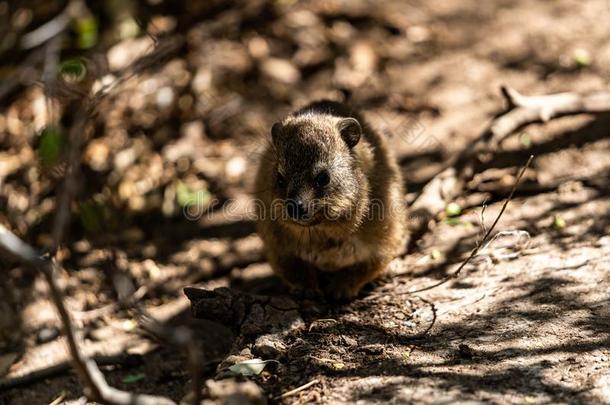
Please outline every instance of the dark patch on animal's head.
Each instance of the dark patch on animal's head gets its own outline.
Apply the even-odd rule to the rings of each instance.
[[[305,114],[289,117],[280,123],[274,124],[272,128],[272,140],[275,152],[276,168],[273,181],[274,199],[283,203],[283,220],[301,225],[311,225],[323,222],[344,219],[354,208],[360,194],[360,168],[357,163],[352,150],[359,142],[361,129],[359,122],[352,118],[341,118],[323,114]]]

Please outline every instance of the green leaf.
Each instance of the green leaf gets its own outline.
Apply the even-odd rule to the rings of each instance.
[[[462,221],[458,218],[454,217],[450,217],[445,220],[445,223],[449,224],[447,225],[456,226],[462,224]]]
[[[139,374],[129,374],[125,376],[121,381],[125,384],[131,384],[144,380],[146,377],[146,375],[142,373],[137,373]]]
[[[179,182],[176,189],[176,198],[179,205],[183,208],[192,206],[197,204],[206,205],[210,200],[211,196],[208,190],[201,190],[197,191],[190,188],[185,184],[181,182]]]
[[[531,138],[528,133],[522,133],[519,138],[520,143],[525,147],[528,148],[530,147],[532,143]]]
[[[75,31],[77,35],[77,44],[79,48],[84,49],[88,49],[96,45],[98,41],[98,22],[96,18],[92,16],[81,18],[75,20]]]
[[[41,134],[38,149],[38,155],[43,167],[47,168],[57,164],[65,143],[64,137],[59,128],[53,127],[50,126],[44,129]]]
[[[460,215],[462,211],[460,205],[454,202],[450,202],[446,207],[446,214],[450,217],[455,217]]]
[[[579,48],[575,50],[574,49],[573,56],[574,61],[578,67],[586,67],[592,64],[592,59],[591,55],[587,50],[582,48]]]
[[[560,216],[555,216],[553,223],[553,227],[560,230],[565,228],[566,227],[566,223],[565,219]]]
[[[66,82],[70,83],[74,83],[79,82],[85,78],[87,71],[86,65],[82,59],[78,58],[73,58],[65,60],[61,63],[59,69],[59,73],[62,79]]]
[[[98,231],[102,229],[103,218],[103,214],[102,207],[95,203],[91,202],[85,202],[79,205],[80,219],[82,224],[86,231],[91,232]]]

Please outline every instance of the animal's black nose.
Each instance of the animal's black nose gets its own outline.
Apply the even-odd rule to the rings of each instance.
[[[303,201],[298,198],[296,199],[291,199],[287,200],[286,205],[287,212],[289,216],[293,219],[301,219],[306,215],[306,210]]]

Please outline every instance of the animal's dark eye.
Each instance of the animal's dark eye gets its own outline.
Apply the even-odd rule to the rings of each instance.
[[[285,181],[284,177],[281,173],[277,172],[276,177],[276,183],[278,187],[283,188],[285,185]]]
[[[330,176],[328,172],[326,171],[322,171],[316,176],[314,181],[315,181],[316,186],[321,187],[323,187],[329,184],[330,180]]]

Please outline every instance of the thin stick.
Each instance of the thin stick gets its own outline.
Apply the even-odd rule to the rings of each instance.
[[[73,18],[84,15],[88,11],[84,2],[80,0],[71,0],[64,10],[54,18],[32,31],[24,35],[21,41],[21,48],[27,50],[39,46],[48,41],[55,38],[65,31],[68,27]]]
[[[88,398],[101,403],[112,405],[175,405],[175,402],[163,397],[135,394],[110,387],[95,362],[84,353],[79,344],[75,329],[69,313],[64,304],[63,294],[57,283],[54,273],[58,265],[50,260],[42,257],[30,246],[0,224],[0,249],[7,252],[25,264],[33,267],[42,272],[49,286],[52,300],[59,314],[67,340],[73,366]]]
[[[66,394],[65,392],[62,392],[57,398],[50,403],[48,404],[51,405],[59,405],[64,401]]]
[[[520,128],[526,125],[537,122],[546,122],[553,118],[557,117],[587,113],[595,114],[610,111],[610,93],[605,92],[583,95],[576,93],[564,93],[536,96],[526,96],[521,94],[516,90],[508,86],[502,86],[501,91],[508,103],[511,110],[496,119],[490,129],[492,134],[490,141],[490,148],[494,149],[498,147],[501,142]]]
[[[3,390],[32,384],[42,380],[47,379],[64,373],[72,369],[72,360],[69,358],[56,364],[40,369],[33,370],[17,376],[6,378],[0,378],[0,390]],[[134,361],[140,357],[139,355],[124,354],[120,354],[107,356],[101,355],[93,355],[92,358],[98,365],[108,366],[112,366],[128,364],[130,361]]]
[[[302,391],[320,382],[320,380],[316,379],[313,380],[301,386],[289,391],[284,393],[274,399],[283,399],[289,397]]]
[[[55,272],[60,266],[48,258],[42,257],[38,252],[7,229],[0,225],[0,249],[17,258],[21,263],[33,267],[42,272],[49,286],[51,298],[58,312],[66,337],[73,366],[83,388],[85,394],[89,399],[109,405],[176,405],[169,398],[134,394],[130,392],[121,391],[109,386],[95,362],[85,354],[81,347],[74,324],[64,302],[64,296],[58,285]],[[76,115],[76,120],[69,132],[70,146],[68,159],[68,168],[61,192],[58,198],[56,215],[52,231],[53,239],[53,253],[57,250],[63,239],[66,228],[70,221],[70,204],[77,190],[76,176],[80,166],[80,155],[90,117],[96,113],[96,107],[104,97],[110,93],[111,88],[103,88],[90,97],[85,96],[81,101],[80,111]],[[64,14],[57,19],[42,26],[25,37],[24,47],[32,47],[50,41],[41,57],[45,58],[44,83],[49,93],[57,68],[59,35],[66,27]],[[112,84],[117,85],[147,68],[160,56],[164,56],[178,49],[184,41],[178,40],[162,44],[158,42],[159,52],[141,58],[128,67],[126,71]],[[193,371],[193,389],[195,393],[195,401],[199,402],[201,395],[200,385],[201,381],[197,350],[194,340],[189,333],[187,340],[181,343],[187,350],[190,367]],[[66,12],[77,12],[79,5],[84,7],[82,0],[72,0]],[[3,94],[11,90],[0,89]]]
[[[515,183],[513,186],[509,195],[503,204],[501,209],[490,228],[488,229],[483,238],[475,247],[467,258],[461,264],[456,271],[435,284],[423,288],[415,291],[409,291],[408,294],[412,294],[429,290],[441,285],[452,279],[456,278],[467,264],[476,256],[481,248],[486,242],[505,211],[509,203],[512,199],[517,188],[524,174],[534,157],[532,154],[530,156],[518,175]]]
[[[427,183],[417,196],[411,205],[411,212],[422,219],[413,225],[414,234],[422,234],[427,231],[429,220],[433,218],[444,209],[447,203],[457,196],[476,173],[481,163],[480,157],[487,155],[487,162],[501,147],[501,143],[519,129],[536,122],[545,122],[556,117],[580,114],[597,114],[610,111],[610,92],[603,92],[583,95],[575,93],[564,93],[539,96],[526,96],[507,86],[502,86],[501,91],[508,105],[507,111],[492,119],[488,127],[457,154],[450,158]]]

